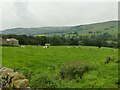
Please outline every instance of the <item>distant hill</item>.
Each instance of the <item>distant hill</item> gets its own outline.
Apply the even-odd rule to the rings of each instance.
[[[4,34],[21,34],[32,35],[45,34],[51,34],[55,33],[68,32],[70,31],[70,27],[38,27],[36,28],[17,28],[7,29],[2,32]]]
[[[28,28],[17,28],[7,29],[2,31],[2,34],[15,34],[19,35],[23,34],[28,35],[52,35],[56,34],[61,35],[61,34],[68,35],[72,35],[77,34],[81,36],[86,35],[86,36],[95,35],[100,35],[105,33],[109,33],[110,35],[117,36],[118,30],[118,21],[107,21],[109,22],[104,22],[91,24],[83,25],[72,26],[60,27],[44,27]]]

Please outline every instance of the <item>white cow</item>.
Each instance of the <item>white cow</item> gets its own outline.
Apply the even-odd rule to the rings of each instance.
[[[45,46],[42,48],[49,48],[49,46]]]
[[[22,48],[26,47],[22,45],[19,47],[24,47]]]

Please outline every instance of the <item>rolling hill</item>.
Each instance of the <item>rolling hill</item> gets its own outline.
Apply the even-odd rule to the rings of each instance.
[[[109,21],[105,22],[97,23],[82,25],[72,26],[56,27],[44,27],[28,28],[17,28],[7,29],[2,31],[2,34],[15,34],[19,35],[23,34],[28,35],[52,35],[56,34],[60,35],[62,34],[69,35],[73,35],[77,33],[77,34],[81,36],[86,35],[86,36],[95,35],[100,35],[105,33],[109,33],[110,35],[117,36],[118,30],[118,21]]]

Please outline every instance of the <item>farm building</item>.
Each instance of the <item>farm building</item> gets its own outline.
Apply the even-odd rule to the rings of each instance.
[[[18,46],[19,45],[19,41],[17,39],[13,38],[6,39],[2,38],[0,38],[0,45],[5,45],[14,46]]]

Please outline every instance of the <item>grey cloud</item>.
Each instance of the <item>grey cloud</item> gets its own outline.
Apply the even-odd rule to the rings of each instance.
[[[100,22],[110,20],[116,20],[118,15],[118,6],[117,8],[118,3],[116,2],[113,3],[109,2],[85,2],[87,3],[83,2],[36,2],[38,3],[32,2],[13,2],[12,4],[8,4],[10,3],[4,5],[3,16],[4,16],[3,20],[4,22],[3,29],[15,27],[32,27],[49,26],[58,26],[75,25],[85,24],[87,23]]]
[[[15,12],[18,17],[25,17],[29,16],[30,12],[28,8],[28,2],[14,2],[14,5],[13,3],[15,10]]]

